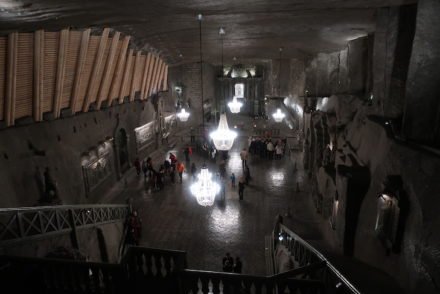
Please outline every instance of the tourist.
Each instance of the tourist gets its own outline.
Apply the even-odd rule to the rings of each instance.
[[[232,173],[230,177],[231,181],[231,187],[234,188],[235,188],[236,184],[236,178],[234,173]]]
[[[190,162],[190,157],[189,148],[191,147],[185,147],[183,151],[184,153],[186,163],[189,164]]]
[[[175,165],[174,167],[172,166],[171,166],[169,174],[170,176],[171,183],[175,183]]]
[[[239,257],[237,256],[235,260],[235,263],[233,268],[233,272],[236,273],[241,273],[242,271],[242,263]]]
[[[142,163],[142,171],[144,175],[144,179],[146,182],[148,170],[147,161],[144,159]]]
[[[246,185],[248,185],[250,180],[251,180],[250,170],[248,166],[246,166],[245,169],[245,181]]]
[[[177,169],[180,181],[180,183],[182,183],[183,171],[184,173],[185,168],[184,164],[181,162],[177,162]]]
[[[139,177],[141,170],[141,164],[139,158],[136,158],[134,162],[134,164],[136,171],[136,172]]]
[[[271,140],[270,139],[267,143],[266,147],[267,149],[268,158],[271,159],[273,159],[274,147],[274,146]]]
[[[167,160],[165,160],[163,165],[165,170],[165,174],[169,174],[171,166],[170,161],[166,159]]]
[[[142,225],[141,219],[138,216],[137,210],[133,210],[128,220],[127,227],[128,225],[128,235],[126,240],[128,244],[138,246],[141,235],[141,231]]]
[[[238,184],[239,190],[238,189],[239,194],[239,199],[242,200],[243,200],[245,184],[245,181],[243,176],[241,176],[239,180],[239,186]]]
[[[221,177],[224,178],[225,178],[226,174],[226,162],[223,160],[222,160],[219,165],[219,172]]]
[[[247,159],[248,155],[245,147],[240,153],[240,157],[242,161],[242,167],[244,170],[245,166],[247,166]]]
[[[280,143],[279,141],[275,147],[275,153],[276,159],[281,159],[283,154],[283,149],[281,141]]]
[[[174,154],[170,152],[169,155],[170,153],[169,158],[171,163],[171,167],[174,168],[175,168],[177,162],[177,158]]]
[[[195,131],[193,127],[191,127],[190,130],[190,139],[191,143],[195,143]]]
[[[229,253],[226,253],[226,256],[222,258],[223,271],[226,272],[231,272],[233,271],[233,267],[234,261],[232,257],[231,257]]]
[[[163,181],[165,174],[165,167],[162,165],[161,164],[159,171],[156,176],[157,187],[159,191],[160,190],[163,189],[164,186]]]
[[[193,180],[197,179],[196,178],[196,173],[197,171],[195,163],[193,162],[191,166],[191,175]]]

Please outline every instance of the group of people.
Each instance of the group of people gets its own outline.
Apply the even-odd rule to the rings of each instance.
[[[252,154],[261,156],[259,158],[276,159],[281,159],[285,152],[287,142],[287,138],[272,141],[272,139],[268,138],[266,139],[258,137],[250,137],[248,141],[249,152]]]
[[[186,169],[185,164],[177,159],[176,155],[170,152],[168,158],[159,167],[159,169],[154,168],[152,159],[153,158],[149,157],[141,162],[137,157],[134,163],[138,177],[141,173],[143,173],[145,181],[149,184],[149,188],[155,191],[160,190],[164,188],[164,182],[167,177],[171,183],[176,183],[176,172],[179,177],[179,182],[182,183],[183,179],[183,173]],[[189,162],[189,157],[192,152],[191,147],[188,146],[184,152],[187,162]],[[191,168],[191,172],[196,172],[194,162]]]
[[[223,257],[222,262],[223,271],[226,272],[242,273],[242,263],[239,257],[237,256],[234,262],[234,258],[228,253],[227,252],[225,257]]]

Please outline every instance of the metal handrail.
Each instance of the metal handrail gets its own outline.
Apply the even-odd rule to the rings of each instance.
[[[66,205],[52,206],[30,207],[8,208],[0,209],[0,245],[2,246],[35,238],[41,238],[51,235],[69,232],[73,232],[73,238],[76,243],[76,228],[84,228],[101,224],[114,222],[122,220],[128,216],[130,209],[130,205],[105,205],[99,204],[97,205]]]
[[[20,211],[41,210],[63,209],[72,209],[77,208],[75,209],[96,208],[109,208],[128,207],[128,205],[124,204],[89,204],[87,205],[65,205],[43,206],[27,207],[7,208],[0,208],[0,214],[5,212]]]
[[[315,254],[315,256],[324,262],[329,270],[349,289],[352,293],[359,294],[361,293],[353,284],[349,282],[347,278],[339,272],[333,264],[321,253],[311,245],[288,228],[284,225],[280,223],[279,225],[282,230],[295,239],[301,243],[302,245]]]

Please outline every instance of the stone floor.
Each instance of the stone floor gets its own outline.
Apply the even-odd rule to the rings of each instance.
[[[192,182],[188,173],[183,174],[183,184],[166,181],[164,190],[157,192],[151,192],[147,190],[142,176],[138,177],[132,169],[126,177],[125,183],[115,187],[101,202],[122,202],[129,198],[133,198],[133,203],[143,221],[143,228],[141,245],[156,248],[183,250],[187,252],[188,266],[193,269],[221,271],[221,259],[227,251],[234,257],[239,255],[243,262],[243,273],[247,274],[266,275],[264,236],[271,233],[276,215],[280,214],[284,216],[284,223],[290,228],[313,245],[327,254],[336,266],[340,266],[343,273],[366,293],[378,293],[376,289],[382,289],[388,293],[401,293],[392,280],[386,275],[367,265],[339,255],[335,252],[328,222],[317,213],[308,191],[309,185],[302,166],[302,152],[296,151],[280,160],[269,160],[251,156],[249,163],[252,180],[249,186],[245,189],[243,201],[238,201],[238,191],[227,184],[226,204],[215,203],[212,207],[201,207],[191,194],[189,188]],[[227,165],[228,176],[233,172],[238,177],[242,174],[241,162],[239,154],[240,150],[247,145],[247,136],[245,130],[233,145]],[[152,155],[156,167],[167,157],[169,149],[165,147]],[[182,137],[172,151],[176,154],[178,158],[184,158],[181,149],[186,143],[187,137]],[[191,158],[199,169],[206,160],[196,153]],[[210,171],[218,172],[217,162],[207,162]]]

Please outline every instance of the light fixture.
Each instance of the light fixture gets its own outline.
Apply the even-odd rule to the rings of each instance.
[[[234,96],[232,102],[230,102],[229,101],[228,106],[230,109],[231,113],[239,113],[240,111],[240,109],[243,105],[244,104],[238,101],[237,100],[236,96]]]
[[[285,114],[278,108],[276,112],[272,115],[275,121],[275,122],[279,123],[282,122],[285,116]]]
[[[212,206],[215,200],[215,196],[219,193],[220,189],[220,185],[212,180],[212,175],[209,171],[205,165],[201,168],[201,172],[198,176],[198,181],[191,185],[190,189],[192,194],[196,197],[198,204],[202,206]]]
[[[180,112],[177,115],[180,121],[182,122],[186,122],[188,120],[190,113],[188,112],[186,112],[185,108],[181,108]]]
[[[228,126],[226,115],[227,114],[221,114],[220,117],[219,124],[217,130],[211,133],[210,135],[217,150],[220,150],[227,151],[231,149],[233,145],[234,141],[237,136],[236,132],[230,130]]]

